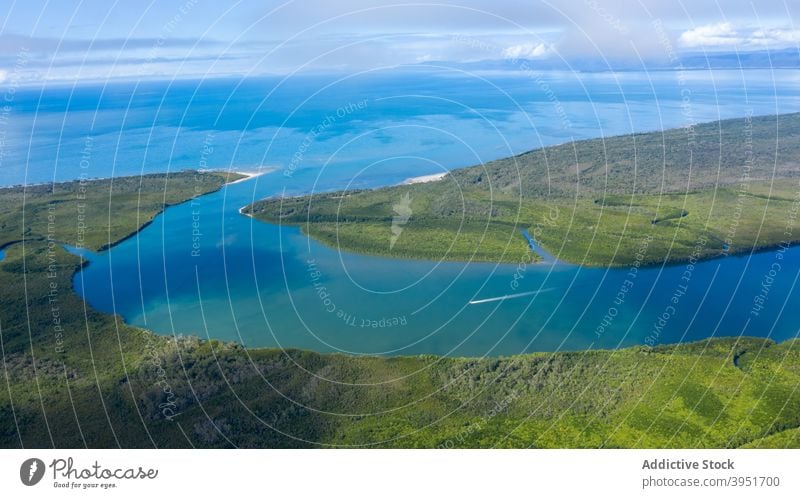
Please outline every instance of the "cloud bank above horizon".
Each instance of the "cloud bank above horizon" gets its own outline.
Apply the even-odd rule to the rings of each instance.
[[[298,71],[355,71],[434,61],[459,63],[508,59],[557,60],[572,64],[583,59],[638,62],[644,68],[670,59],[675,51],[699,53],[800,49],[800,30],[793,24],[800,6],[780,0],[733,1],[722,3],[705,0],[687,2],[660,0],[574,0],[567,2],[519,0],[496,0],[490,4],[480,0],[442,1],[431,4],[360,0],[325,1],[321,0],[258,1],[242,0],[228,4],[198,0],[166,0],[147,4],[126,0],[112,4],[98,0],[75,2],[17,1],[1,0],[5,14],[0,23],[0,81],[36,82],[202,77],[286,74]]]

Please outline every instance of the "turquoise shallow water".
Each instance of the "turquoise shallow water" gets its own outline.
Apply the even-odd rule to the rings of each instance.
[[[95,307],[122,315],[131,322],[167,334],[192,334],[242,342],[249,346],[275,346],[363,354],[399,354],[502,355],[530,351],[597,348],[693,340],[711,336],[760,335],[780,340],[796,336],[800,317],[784,307],[796,301],[800,248],[787,249],[778,261],[774,252],[706,261],[694,266],[686,283],[686,265],[641,270],[632,277],[627,270],[588,269],[555,262],[524,266],[395,260],[342,253],[309,240],[296,229],[260,223],[237,213],[238,206],[281,183],[281,174],[272,174],[231,186],[196,201],[171,208],[143,232],[105,253],[88,256],[92,264],[76,276],[75,287]],[[754,301],[773,270],[767,305],[754,315]],[[202,229],[201,250],[192,255],[192,222],[199,219]],[[523,293],[527,296],[476,304],[470,302]],[[773,272],[777,260],[781,270]]]
[[[330,188],[337,179],[352,179],[354,187],[377,183],[387,184],[412,176],[439,172],[444,168],[465,166],[572,139],[587,138],[674,127],[691,123],[756,114],[800,111],[800,70],[706,71],[631,73],[571,73],[555,71],[536,73],[491,72],[470,74],[455,71],[408,68],[343,76],[310,75],[282,78],[131,83],[18,89],[9,105],[8,122],[4,127],[1,185],[96,177],[122,176],[199,167],[246,168],[261,165],[324,171],[317,187]],[[301,179],[285,186],[296,193],[312,187]]]
[[[571,74],[548,73],[536,81],[520,76],[498,75],[418,74],[408,71],[394,74],[371,74],[336,82],[334,77],[309,76],[286,85],[277,80],[219,81],[71,89],[22,92],[14,105],[19,136],[9,138],[8,155],[23,165],[2,178],[7,184],[91,176],[125,175],[202,166],[241,169],[262,165],[289,168],[293,174],[273,173],[227,187],[218,192],[168,210],[136,236],[101,254],[83,253],[92,263],[75,277],[75,287],[91,305],[163,334],[190,334],[239,341],[249,346],[276,346],[364,354],[504,355],[529,351],[604,348],[744,334],[784,339],[798,334],[800,316],[787,310],[798,298],[795,286],[800,268],[800,248],[785,251],[775,272],[776,252],[706,261],[693,268],[685,291],[686,266],[645,269],[632,278],[625,270],[590,269],[555,263],[521,266],[393,260],[342,253],[304,238],[298,230],[260,223],[238,213],[240,207],[265,196],[392,184],[411,176],[433,173],[571,139],[655,129],[720,118],[800,110],[798,71],[697,72],[679,76],[674,73]],[[772,278],[765,306],[754,315],[754,299],[762,292],[765,276]],[[690,106],[684,101],[684,88],[691,88]],[[518,294],[514,299],[484,300]]]

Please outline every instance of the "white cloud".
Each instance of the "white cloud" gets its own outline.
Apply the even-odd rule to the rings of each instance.
[[[781,45],[795,45],[800,43],[800,30],[782,29],[760,29],[753,32],[749,39],[749,43],[756,45],[768,46]]]
[[[549,50],[548,46],[543,43],[534,44],[532,43],[523,43],[525,44],[512,45],[503,50],[502,54],[504,58],[510,59],[529,58],[536,58],[544,56],[548,54]]]
[[[721,22],[702,26],[682,32],[677,42],[684,48],[705,48],[709,49],[737,47],[741,49],[775,48],[792,46],[800,43],[800,30],[780,28],[768,28],[754,29],[740,26],[736,27],[731,22]]]
[[[739,36],[731,23],[727,22],[720,22],[702,26],[683,32],[678,39],[679,44],[684,47],[690,48],[740,45],[744,41]]]

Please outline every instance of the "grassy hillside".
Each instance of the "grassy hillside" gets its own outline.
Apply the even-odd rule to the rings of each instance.
[[[732,447],[750,444],[797,446],[796,430],[800,425],[800,340],[776,344],[766,339],[716,339],[684,345],[482,359],[427,357],[363,358],[299,351],[247,350],[235,345],[192,338],[168,339],[122,323],[118,318],[91,310],[71,289],[71,279],[80,259],[46,243],[46,233],[24,224],[26,244],[12,244],[0,266],[0,336],[3,387],[0,391],[0,447],[297,447],[322,446],[453,447]],[[195,195],[192,173],[136,179],[138,197],[150,208],[142,213],[115,211],[120,204],[136,211],[129,190],[111,188],[108,181],[87,184],[88,209],[97,210],[107,222],[108,205],[116,214],[114,233],[123,238],[164,207],[159,197],[175,202]],[[18,189],[0,190],[5,223],[21,220]],[[87,245],[95,248],[113,242],[104,225],[97,225]],[[56,204],[68,221],[79,202],[67,193]],[[28,207],[53,198],[46,190],[28,199]],[[207,191],[217,187],[223,178],[203,177]],[[14,240],[18,233],[2,229],[3,240]],[[58,236],[70,242],[71,227]],[[58,185],[56,192],[70,192],[70,185]]]
[[[267,222],[299,225],[309,235],[329,245],[349,251],[414,258],[517,262],[529,251],[520,230],[528,230],[544,248],[564,261],[595,266],[624,266],[632,263],[642,238],[653,237],[646,259],[652,263],[751,251],[800,238],[783,234],[800,198],[800,113],[715,122],[682,129],[583,141],[535,150],[521,155],[451,172],[440,182],[258,201],[244,211]]]

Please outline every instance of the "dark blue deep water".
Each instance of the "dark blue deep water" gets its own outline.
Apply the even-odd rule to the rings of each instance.
[[[799,296],[795,288],[800,268],[800,248],[706,261],[687,271],[686,265],[642,269],[632,278],[626,270],[587,269],[553,262],[530,266],[403,261],[341,253],[306,239],[298,230],[260,223],[238,213],[239,208],[261,197],[282,194],[393,184],[412,176],[434,173],[568,140],[665,128],[721,118],[800,111],[800,71],[744,71],[571,74],[553,72],[540,75],[434,73],[409,70],[353,76],[340,80],[331,76],[305,76],[287,81],[277,79],[133,84],[19,90],[13,106],[2,162],[4,184],[125,175],[202,167],[252,171],[264,166],[282,169],[169,209],[138,235],[101,254],[84,253],[91,263],[75,277],[75,286],[91,305],[163,334],[189,334],[238,341],[248,346],[276,346],[364,354],[503,355],[531,351],[597,348],[694,340],[714,336],[759,335],[781,340],[798,335],[800,316],[792,310]],[[755,310],[753,300],[764,292],[765,275],[772,279],[764,305]],[[473,301],[522,293],[523,297],[469,304]]]

